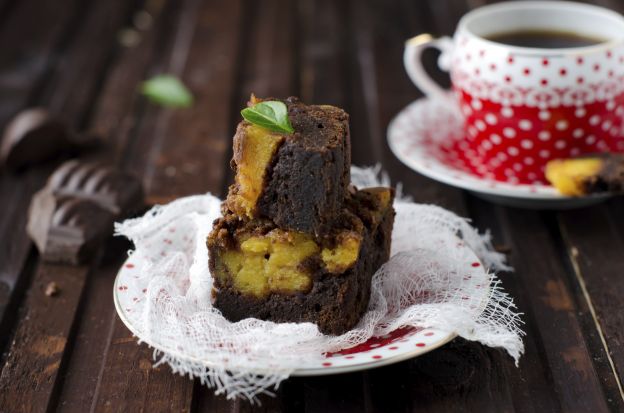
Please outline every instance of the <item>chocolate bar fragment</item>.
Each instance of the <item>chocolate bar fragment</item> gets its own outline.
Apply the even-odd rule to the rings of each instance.
[[[141,182],[131,175],[96,162],[83,162],[76,160],[70,160],[61,165],[48,179],[47,188],[55,194],[91,200],[110,211],[118,217],[125,216],[138,210],[143,204],[143,192]]]
[[[140,181],[130,175],[97,163],[72,160],[61,165],[49,178],[46,186],[33,197],[30,208],[27,230],[45,261],[75,264],[81,263],[89,259],[103,240],[112,234],[114,221],[122,219],[139,210],[143,204],[143,191]]]
[[[326,334],[341,334],[355,326],[368,306],[372,277],[375,272],[389,257],[394,211],[392,207],[393,191],[387,187],[357,191],[352,195],[331,229],[321,238],[306,233],[281,229],[268,219],[242,220],[230,213],[217,220],[207,242],[210,256],[210,269],[215,281],[214,304],[228,320],[235,321],[250,317],[279,322],[312,322],[317,324],[320,331]]]
[[[80,152],[100,146],[102,142],[101,138],[93,133],[77,134],[70,131],[65,123],[51,114],[47,110],[40,108],[34,108],[25,110],[17,114],[9,124],[5,130],[0,147],[0,163],[12,170],[21,170],[27,167],[66,155],[74,155]]]
[[[29,220],[27,226],[27,231],[45,261],[77,265],[84,262],[92,256],[101,242],[112,232],[114,217],[112,213],[89,200],[56,195],[45,189],[40,191],[33,197],[29,212]]]
[[[225,207],[239,216],[250,218],[269,218],[280,228],[319,235],[323,235],[330,228],[333,221],[340,213],[350,179],[350,137],[347,113],[337,107],[326,105],[306,105],[292,97],[283,101],[288,109],[288,116],[295,131],[291,134],[273,132],[244,120],[239,124],[234,139],[234,154],[231,164],[236,173],[235,182],[230,188]],[[249,103],[254,104],[260,101],[256,99]]]
[[[549,161],[546,167],[545,174],[549,182],[562,194],[572,196],[582,196],[590,194],[607,192],[620,193],[624,192],[624,154],[605,153],[568,159]]]

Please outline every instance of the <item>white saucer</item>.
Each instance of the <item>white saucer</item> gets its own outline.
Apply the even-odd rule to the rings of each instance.
[[[611,194],[602,194],[583,197],[570,197],[559,194],[553,186],[541,185],[511,184],[477,176],[455,164],[445,161],[445,157],[436,155],[441,152],[441,143],[461,138],[463,134],[463,121],[461,113],[451,93],[447,99],[434,99],[426,97],[413,102],[401,111],[388,125],[388,143],[395,156],[410,168],[432,179],[472,192],[477,196],[493,202],[516,207],[543,209],[569,209],[583,207],[601,202],[612,196]]]
[[[321,358],[305,362],[300,368],[293,372],[292,376],[313,376],[351,372],[378,367],[398,362],[424,354],[447,343],[455,337],[455,333],[441,329],[408,327],[398,329],[384,336],[371,338],[366,342],[351,348],[327,355]],[[142,324],[137,321],[141,315],[148,291],[149,277],[137,277],[142,267],[148,263],[147,259],[136,252],[122,266],[116,278],[113,291],[115,307],[120,318],[130,331],[143,342],[156,349],[180,359],[211,367],[215,362],[208,359],[196,359],[180,348],[169,348],[165,345],[149,338],[138,328]],[[456,245],[456,257],[463,262],[465,279],[479,287],[489,285],[489,277],[481,262],[473,251],[464,242],[458,241]],[[174,250],[181,248],[180,244],[185,242],[184,237],[177,233],[172,233],[162,253],[167,253],[168,249]],[[489,296],[489,288],[483,288],[484,304]],[[254,373],[263,374],[262,370]]]

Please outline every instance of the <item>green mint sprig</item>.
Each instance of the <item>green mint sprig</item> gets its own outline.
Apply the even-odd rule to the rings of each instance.
[[[295,132],[288,117],[288,113],[286,105],[282,102],[278,101],[264,101],[242,110],[241,113],[244,119],[251,123],[276,132],[291,133]]]
[[[192,105],[193,101],[193,97],[191,93],[179,79],[171,75],[157,75],[142,83],[141,87],[141,91],[151,102],[167,107],[188,107]]]

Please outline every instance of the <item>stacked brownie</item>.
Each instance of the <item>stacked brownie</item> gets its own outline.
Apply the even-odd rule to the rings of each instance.
[[[232,167],[236,175],[222,209],[223,216],[216,220],[207,241],[210,257],[210,269],[214,279],[215,306],[232,322],[251,317],[279,322],[314,322],[325,334],[339,334],[349,330],[358,322],[368,305],[372,275],[389,257],[391,231],[394,217],[392,188],[370,188],[359,190],[350,185],[350,138],[347,113],[336,107],[325,105],[306,105],[293,98],[284,100],[294,133],[275,132],[245,121],[239,123],[234,140]]]

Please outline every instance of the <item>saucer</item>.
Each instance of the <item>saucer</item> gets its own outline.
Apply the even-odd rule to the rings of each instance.
[[[440,328],[426,328],[402,327],[382,336],[372,337],[364,343],[316,358],[309,360],[302,360],[301,366],[290,375],[294,376],[315,376],[360,371],[395,363],[425,354],[451,341],[456,335],[452,330]],[[129,257],[120,269],[115,280],[113,292],[114,303],[119,317],[129,330],[142,342],[159,351],[179,359],[207,367],[220,366],[220,362],[216,360],[196,358],[190,348],[170,347],[142,331],[140,322],[147,297],[149,279],[138,276],[144,266],[149,265],[149,260],[141,254],[135,253]],[[461,261],[463,274],[476,285],[489,285],[489,275],[487,270],[472,249],[466,243],[457,241],[453,254]],[[171,235],[170,243],[166,243],[161,253],[179,250],[185,241],[181,234],[176,233]],[[483,288],[484,307],[490,293],[490,288]],[[266,366],[266,371],[256,371],[257,375],[270,372],[270,366]]]
[[[394,155],[406,165],[415,171],[432,179],[469,191],[479,197],[493,202],[515,207],[539,209],[571,209],[596,204],[610,198],[612,194],[600,194],[581,197],[572,197],[561,195],[554,187],[537,182],[533,184],[512,184],[478,176],[471,172],[467,159],[463,156],[462,145],[464,138],[463,116],[452,92],[443,98],[425,97],[413,102],[398,113],[388,126],[388,143]]]

